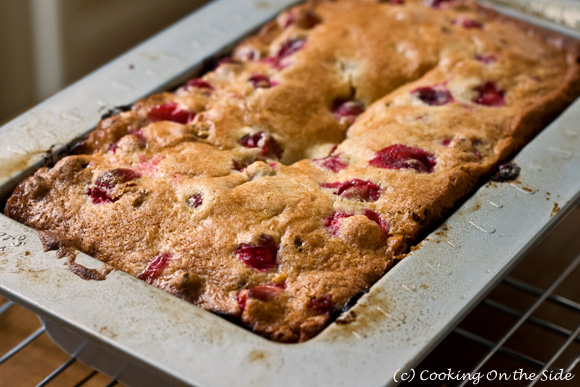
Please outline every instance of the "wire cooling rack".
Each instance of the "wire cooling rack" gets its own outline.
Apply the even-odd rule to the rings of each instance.
[[[17,343],[12,345],[6,352],[0,352],[0,386],[67,386],[104,387],[121,386],[117,381],[101,374],[76,360],[74,356],[70,356],[62,351],[53,343],[45,332],[44,328],[34,314],[11,301],[0,298],[0,316],[0,348],[4,349],[7,344],[17,339]]]
[[[576,375],[580,369],[580,287],[580,208],[575,207],[549,235],[489,294],[414,370],[415,378],[403,385],[421,385],[462,386],[475,385],[474,380],[460,379],[460,375],[481,373],[480,385],[502,385],[519,386],[552,385],[560,387],[580,385],[580,375]],[[532,374],[555,378],[569,373],[574,377],[570,380],[552,380],[544,381],[540,378],[532,379]],[[450,381],[450,375],[458,379]],[[489,254],[493,254],[492,246]],[[499,380],[501,374],[504,380]]]
[[[561,370],[564,374],[578,372],[580,361],[580,243],[580,207],[575,207],[543,241],[431,352],[415,369],[415,378],[403,385],[421,385],[460,386],[473,385],[473,381],[448,380],[449,373],[474,372],[499,376],[503,373],[511,378],[509,385],[533,386],[547,384],[539,380],[513,380],[516,375],[542,374],[545,370],[549,376]],[[116,386],[117,381],[99,373],[80,363],[73,357],[66,355],[49,340],[43,328],[32,313],[5,299],[0,306],[0,347],[14,336],[9,321],[19,314],[21,319],[27,320],[26,332],[18,332],[22,338],[4,353],[0,352],[0,385],[21,386],[35,385],[42,386]],[[570,381],[552,381],[551,385],[562,387],[579,385],[579,375]],[[30,352],[43,348],[43,357],[31,356]],[[434,380],[422,381],[420,375]],[[492,384],[480,381],[479,385]],[[38,380],[32,381],[32,373]],[[496,380],[497,385],[508,384],[500,382]]]

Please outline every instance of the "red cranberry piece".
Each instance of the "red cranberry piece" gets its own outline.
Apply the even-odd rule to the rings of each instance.
[[[275,283],[271,284],[271,286],[284,290],[286,289],[287,285],[285,280],[282,280],[282,282]]]
[[[474,102],[482,105],[487,106],[497,107],[505,105],[505,98],[504,100],[505,91],[500,89],[491,81],[488,81],[474,89],[480,94],[476,98]]]
[[[445,140],[444,138],[441,142],[443,146],[448,147],[450,144],[452,140],[453,139],[447,138]]]
[[[114,169],[110,171],[106,172],[97,179],[98,182],[101,179],[105,179],[109,181],[109,174],[113,176],[112,180],[115,184],[122,183],[126,183],[137,179],[142,176],[133,170],[125,168],[117,168],[119,169]]]
[[[266,156],[280,158],[282,154],[282,149],[279,145],[274,139],[274,138],[270,136],[263,146],[263,154]]]
[[[239,140],[239,144],[247,148],[261,148],[264,156],[280,158],[282,154],[282,149],[272,136],[268,136],[263,132],[258,132],[254,134],[248,134],[244,136]]]
[[[269,88],[273,86],[276,86],[278,83],[274,81],[271,81],[269,77],[265,75],[258,74],[250,77],[248,80],[255,88]]]
[[[107,152],[117,153],[116,152],[116,151],[118,147],[119,140],[116,141],[110,144],[109,145],[107,148]]]
[[[319,314],[324,314],[331,315],[334,310],[332,303],[332,295],[326,294],[315,298],[311,298],[310,302],[309,307],[310,308]]]
[[[313,159],[312,161],[326,169],[332,171],[336,173],[343,169],[347,168],[348,164],[341,159],[340,154],[333,155],[339,145],[334,145],[327,157],[318,159]]]
[[[496,61],[497,61],[497,57],[493,54],[486,54],[488,55],[480,54],[476,54],[475,57],[475,59],[485,64],[490,64]]]
[[[288,12],[286,15],[286,19],[283,28],[285,29],[289,27],[293,24],[296,23],[296,14],[293,12]]]
[[[87,190],[87,194],[92,200],[93,204],[111,203],[119,200],[119,197],[112,197],[112,191],[116,185],[129,182],[137,179],[142,176],[133,170],[124,168],[118,168],[106,172],[99,176],[96,180],[93,187],[92,187]]]
[[[357,179],[353,179],[345,182],[325,183],[320,184],[324,188],[334,188],[333,194],[349,199],[354,199],[362,201],[377,201],[381,193],[381,188],[373,182]]]
[[[241,145],[247,148],[254,148],[259,147],[259,144],[261,140],[262,140],[264,136],[264,132],[256,132],[258,133],[244,135],[239,141],[240,145]]]
[[[192,112],[181,109],[177,103],[173,102],[171,103],[156,105],[148,111],[148,119],[154,122],[159,121],[170,121],[185,124],[189,123],[193,120],[195,116],[195,112]]]
[[[436,8],[441,8],[445,6],[446,5],[453,3],[455,0],[424,0],[425,5]]]
[[[202,205],[203,203],[203,201],[201,193],[198,193],[192,196],[193,197],[188,198],[187,202],[190,207],[196,208]]]
[[[185,86],[185,89],[195,88],[213,90],[213,86],[208,82],[200,78],[195,78],[197,79],[192,79],[187,82]]]
[[[284,66],[282,66],[279,59],[275,57],[267,57],[263,59],[260,62],[268,64],[274,68],[279,69],[279,70],[284,68]]]
[[[167,253],[163,253],[158,255],[150,262],[145,270],[137,276],[137,278],[149,283],[151,283],[157,278],[158,278],[168,265],[173,255]]]
[[[352,214],[349,214],[343,211],[336,211],[325,219],[324,225],[330,235],[337,235],[340,225],[341,220],[352,216]]]
[[[260,59],[261,53],[256,49],[252,47],[246,47],[244,48],[239,50],[237,54],[238,57],[245,61],[255,61],[259,59]]]
[[[249,289],[241,289],[236,295],[236,300],[242,312],[245,310],[248,297]]]
[[[337,235],[338,231],[340,227],[340,222],[344,219],[353,216],[353,214],[349,214],[343,211],[336,211],[329,216],[329,217],[325,219],[324,225],[330,235]],[[365,209],[362,214],[372,221],[378,224],[383,232],[385,237],[389,237],[390,224],[383,219],[377,212],[367,209]]]
[[[480,22],[476,20],[471,19],[467,19],[462,21],[462,25],[464,28],[471,29],[483,29],[484,25]]]
[[[369,209],[364,209],[363,213],[368,219],[378,224],[385,236],[389,237],[390,225],[387,221],[386,221],[376,212]]]
[[[141,155],[139,164],[134,167],[139,173],[146,174],[153,174],[157,172],[157,167],[162,160],[164,156],[155,156],[151,159]]]
[[[480,22],[476,20],[472,19],[454,19],[451,23],[455,25],[459,24],[462,27],[468,29],[483,29],[483,24]]]
[[[302,49],[305,44],[306,40],[303,38],[293,38],[283,43],[279,49],[274,57],[268,57],[263,60],[263,62],[267,63],[278,69],[281,69],[285,67],[280,63],[283,59],[292,55],[301,49]]]
[[[318,159],[313,159],[313,163],[314,162],[328,170],[336,173],[348,167],[347,163],[341,160],[340,153],[335,155],[331,155],[324,158]]]
[[[240,244],[236,249],[236,254],[238,258],[248,266],[256,270],[264,272],[268,271],[277,265],[276,261],[278,252],[278,247],[272,237],[268,235],[263,234],[259,236],[258,245],[245,243]]]
[[[423,102],[431,106],[439,106],[447,104],[454,101],[452,94],[448,90],[443,88],[425,87],[414,89],[411,93],[415,95]]]
[[[414,169],[419,172],[424,173],[432,173],[436,164],[436,160],[435,155],[429,153],[419,148],[411,147],[401,144],[394,144],[377,152],[375,156],[369,163],[371,166],[388,169]]]
[[[91,199],[94,205],[95,204],[111,203],[119,199],[117,198],[113,198],[109,195],[112,188],[104,187],[98,185],[94,185],[96,186],[87,190],[87,194]]]
[[[277,286],[271,285],[261,286],[255,287],[250,289],[248,294],[249,298],[257,299],[263,301],[268,301],[272,299],[277,295],[283,291],[283,289]]]
[[[233,165],[233,169],[242,172],[250,165],[255,162],[258,161],[256,158],[250,157],[240,161],[233,159],[232,161]]]
[[[292,38],[281,45],[276,55],[277,58],[282,59],[288,57],[292,55],[301,49],[302,49],[306,42],[305,38]]]
[[[245,310],[246,304],[248,299],[251,298],[259,300],[265,302],[269,301],[275,298],[278,294],[282,292],[284,288],[276,285],[265,285],[263,286],[259,286],[247,289],[240,290],[236,296],[236,299],[241,310]]]
[[[334,117],[342,122],[344,120],[347,124],[352,124],[359,115],[363,113],[365,109],[363,105],[356,101],[338,100],[333,103],[332,110]]]

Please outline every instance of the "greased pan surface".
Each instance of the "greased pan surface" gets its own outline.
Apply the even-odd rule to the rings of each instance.
[[[578,101],[518,154],[516,161],[522,168],[519,180],[513,183],[485,185],[421,244],[421,248],[390,271],[341,320],[350,323],[333,324],[315,338],[305,343],[293,345],[273,343],[116,270],[101,282],[82,280],[67,270],[64,262],[55,258],[54,252],[44,253],[35,232],[0,215],[0,293],[25,304],[54,323],[92,341],[122,358],[129,359],[175,384],[217,385],[382,385],[393,382],[393,376],[398,369],[410,367],[422,358],[459,320],[559,218],[578,198],[580,191],[580,132],[575,126],[580,118],[580,106]],[[0,129],[3,143],[0,153],[1,191],[4,197],[51,145],[63,146],[94,127],[103,108],[129,103],[144,95],[173,84],[206,58],[234,42],[293,2],[222,0],[213,3]],[[102,263],[80,253],[77,262],[89,267],[101,268]]]

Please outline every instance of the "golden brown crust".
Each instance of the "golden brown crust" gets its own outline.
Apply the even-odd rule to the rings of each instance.
[[[304,341],[316,335],[340,309],[372,284],[433,225],[469,194],[482,178],[517,151],[580,93],[579,43],[498,14],[469,1],[450,1],[439,7],[429,7],[419,0],[406,0],[404,6],[386,1],[322,0],[291,8],[234,49],[233,60],[172,93],[160,93],[137,102],[132,109],[103,120],[77,149],[82,154],[61,159],[52,170],[44,168],[18,186],[5,209],[9,216],[38,230],[47,248],[76,248],[208,310],[235,317],[258,334],[283,342]]]

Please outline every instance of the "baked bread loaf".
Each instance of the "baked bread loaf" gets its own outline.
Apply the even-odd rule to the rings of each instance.
[[[4,208],[7,215],[38,230],[47,248],[77,249],[205,309],[237,319],[253,331],[279,342],[301,342],[319,333],[334,315],[381,277],[415,243],[502,162],[507,160],[578,95],[580,89],[578,42],[492,12],[471,1],[417,0],[366,1],[360,0],[320,0],[293,7],[237,46],[230,59],[220,61],[215,69],[175,90],[141,99],[128,110],[105,119],[75,150],[77,154],[63,158],[51,169],[43,168],[20,184]]]

